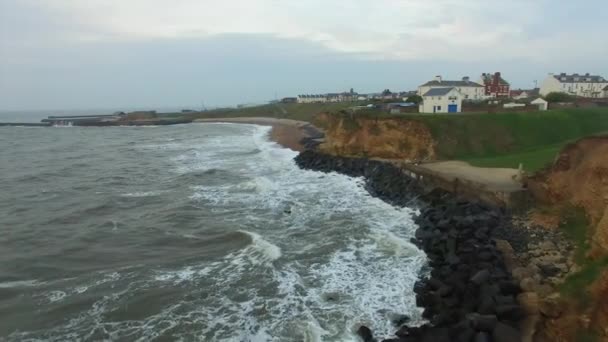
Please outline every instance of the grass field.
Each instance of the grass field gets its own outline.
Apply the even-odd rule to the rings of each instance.
[[[529,172],[535,172],[541,169],[553,161],[558,153],[565,144],[565,142],[534,149],[529,151],[483,158],[463,158],[463,160],[468,162],[472,165],[482,167],[518,168],[521,163],[523,169]]]
[[[195,114],[195,118],[240,117],[263,117],[280,118],[312,122],[315,115],[322,112],[334,112],[348,108],[358,104],[350,101],[345,103],[323,103],[301,104],[270,104],[252,107],[243,108],[219,109],[209,111]]]
[[[465,160],[476,166],[517,168],[521,162],[526,171],[535,172],[553,160],[560,149],[566,144],[586,136],[608,132],[608,108],[593,108],[591,109],[567,109],[530,113],[486,114],[423,116],[412,116],[412,119],[423,121],[430,129],[437,142],[437,152],[441,158]]]

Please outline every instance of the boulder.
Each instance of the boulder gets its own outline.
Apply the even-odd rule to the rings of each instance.
[[[489,334],[485,332],[480,332],[475,335],[475,337],[474,342],[490,342],[492,341]]]
[[[492,333],[492,337],[494,342],[519,342],[522,340],[521,335],[518,330],[514,328],[503,323],[499,322],[494,329]]]
[[[481,315],[477,313],[473,313],[468,315],[467,317],[471,323],[472,327],[477,331],[492,332],[498,322],[498,319],[496,315]]]
[[[497,305],[496,308],[496,313],[500,320],[505,320],[513,322],[517,322],[525,317],[525,313],[522,308],[518,305]]]
[[[375,340],[373,337],[372,331],[368,328],[364,326],[361,326],[357,331],[357,335],[361,337],[361,339],[365,342],[375,342]]]
[[[472,277],[471,277],[470,281],[479,286],[486,282],[487,282],[490,277],[490,272],[486,269],[479,271]]]

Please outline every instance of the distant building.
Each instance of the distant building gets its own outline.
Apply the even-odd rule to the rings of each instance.
[[[298,102],[298,98],[294,97],[284,97],[286,98],[282,98],[280,102],[285,104],[292,103],[296,103]]]
[[[548,102],[545,100],[539,97],[531,102],[532,105],[537,105],[540,111],[546,111],[548,108]]]
[[[311,95],[298,95],[296,101],[299,103],[315,103],[338,102],[350,102],[355,101],[359,98],[359,94],[357,93],[351,88],[350,92],[336,93],[321,94]]]
[[[443,88],[432,88],[422,95],[423,101],[419,106],[419,113],[457,113],[462,111],[463,94],[458,91],[456,87],[447,87]]]
[[[543,97],[552,92],[562,92],[570,95],[588,98],[593,98],[606,97],[604,90],[607,85],[608,87],[608,81],[601,76],[597,75],[591,75],[587,73],[584,75],[575,74],[569,75],[565,73],[559,74],[549,74],[547,78],[544,80],[539,92]]]
[[[506,97],[510,97],[510,85],[507,81],[503,79],[500,72],[497,72],[493,74],[487,73],[483,73],[481,76],[481,84],[485,87],[484,91],[486,96],[494,98]]]
[[[316,94],[312,95],[298,95],[297,100],[298,103],[323,103],[328,102],[327,95],[327,94]]]
[[[485,99],[485,87],[480,84],[470,81],[470,77],[464,77],[459,81],[455,81],[443,80],[441,76],[436,76],[434,80],[428,82],[418,87],[418,95],[423,96],[430,90],[436,88],[455,88],[461,95],[463,100],[479,101]]]
[[[510,93],[510,97],[516,100],[524,100],[530,98],[538,97],[539,95],[539,88],[533,88],[535,89],[527,90],[518,89],[520,90],[511,90]]]

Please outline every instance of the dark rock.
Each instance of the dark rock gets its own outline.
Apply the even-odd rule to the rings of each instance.
[[[522,340],[521,335],[516,329],[505,324],[499,322],[494,329],[492,335],[494,342],[518,342]]]
[[[525,313],[523,309],[518,305],[500,305],[496,307],[496,313],[501,320],[508,320],[514,322],[520,321],[521,319],[525,317]]]
[[[544,277],[552,277],[557,275],[561,272],[560,268],[550,264],[540,264],[538,266],[541,272]]]
[[[476,334],[474,330],[469,328],[469,329],[462,331],[455,335],[456,337],[455,341],[458,342],[468,342],[472,341],[475,335]]]
[[[475,335],[474,342],[491,342],[491,339],[489,334],[485,332],[480,332]]]
[[[478,272],[470,279],[474,284],[479,285],[483,284],[483,283],[487,282],[490,277],[490,272],[486,269],[485,269]]]
[[[477,308],[477,311],[482,314],[494,314],[495,312],[495,303],[492,297],[490,296],[483,296],[481,299]]]
[[[512,305],[516,304],[516,301],[514,296],[501,296],[499,295],[494,297],[495,301],[497,304],[498,305]]]
[[[478,331],[492,332],[498,322],[497,316],[493,315],[482,315],[474,313],[467,316],[470,321],[473,328]]]
[[[504,295],[516,295],[520,293],[521,289],[519,285],[515,282],[511,281],[504,281],[499,283],[501,293]]]
[[[364,342],[374,342],[375,340],[373,337],[372,331],[368,328],[364,326],[362,326],[357,330],[357,334],[361,337]]]
[[[398,315],[394,317],[393,317],[391,321],[394,326],[399,327],[400,327],[410,321],[411,318],[407,315]]]
[[[424,332],[421,339],[422,342],[451,342],[448,329],[444,328],[437,328],[433,329],[429,329]]]

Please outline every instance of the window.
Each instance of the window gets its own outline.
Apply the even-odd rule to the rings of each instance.
[[[469,97],[469,95],[465,95],[465,99],[468,99]]]
[[[443,98],[439,97],[438,96],[438,100],[441,100]]]
[[[441,110],[441,106],[437,106],[437,110],[440,111]]]

